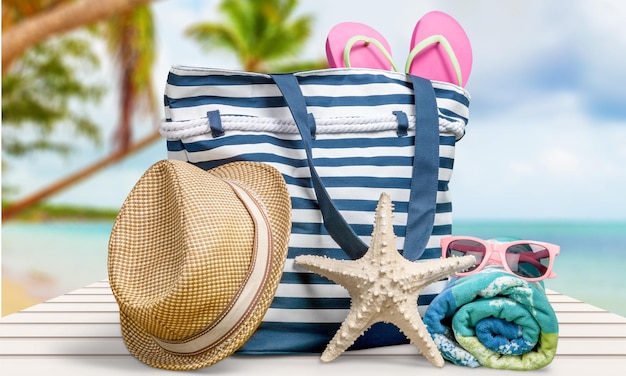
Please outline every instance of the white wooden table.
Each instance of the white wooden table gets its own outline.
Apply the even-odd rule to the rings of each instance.
[[[164,374],[168,371],[151,368],[138,361],[128,353],[121,337],[117,306],[107,282],[102,281],[0,319],[0,375],[34,375],[81,374],[93,376]],[[250,356],[234,355],[212,366],[193,372],[216,375],[262,374],[299,376],[312,375],[423,375],[425,371],[430,375],[519,375],[519,372],[489,369],[485,367],[473,369],[446,364],[442,369],[434,368],[411,344],[386,348],[346,353],[330,363],[321,363],[317,355],[279,356]],[[560,325],[560,335],[556,357],[550,365],[532,373],[548,375],[626,375],[626,318],[606,311],[550,290],[549,299],[555,309]]]

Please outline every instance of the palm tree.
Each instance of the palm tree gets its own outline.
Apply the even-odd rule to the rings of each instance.
[[[90,0],[35,0],[27,2],[15,0],[2,2],[3,20],[3,92],[16,94],[3,97],[3,137],[7,128],[17,128],[30,123],[50,133],[56,124],[70,121],[77,131],[97,141],[100,134],[94,134],[96,127],[89,119],[78,117],[65,107],[70,97],[79,97],[83,100],[96,97],[97,88],[86,85],[75,79],[73,71],[66,69],[71,65],[65,62],[68,56],[58,49],[59,43],[84,60],[93,62],[94,55],[89,51],[89,45],[84,43],[77,48],[75,38],[64,34],[48,40],[45,32],[38,29],[36,19],[49,34],[60,33],[72,29],[67,25],[84,26],[84,19],[98,20],[107,16],[107,22],[95,28],[96,34],[106,37],[109,42],[109,50],[115,59],[119,74],[120,108],[120,118],[115,135],[116,150],[109,156],[3,209],[3,218],[7,219],[20,211],[81,180],[149,144],[159,139],[157,130],[133,145],[131,120],[134,113],[144,110],[155,113],[156,103],[152,88],[151,75],[154,58],[154,30],[150,6],[145,4],[149,0],[114,0],[110,1]],[[17,139],[3,138],[3,153],[19,155],[28,150],[47,150],[69,152],[68,142],[49,143],[47,136],[25,146]],[[50,90],[43,93],[34,92],[21,73],[25,64],[39,69],[36,79],[39,85]],[[16,45],[8,37],[19,31],[30,31],[41,38],[26,38],[32,46],[20,39]],[[64,104],[64,112],[59,113],[58,106],[46,106],[46,101],[41,101],[41,93]],[[77,19],[76,10],[84,10],[90,15],[78,21],[66,18],[72,14]],[[23,101],[34,98],[27,106],[31,110],[20,112]],[[33,103],[42,104],[40,113],[33,113]],[[19,59],[15,51],[26,51]],[[12,57],[5,57],[5,48]],[[33,52],[39,54],[34,58],[30,58]],[[95,8],[86,11],[84,6]]]
[[[153,115],[157,112],[156,101],[156,95],[153,90],[151,78],[155,55],[154,27],[152,13],[149,5],[140,5],[130,11],[112,17],[104,26],[104,34],[108,41],[109,50],[114,56],[119,73],[120,113],[119,120],[114,138],[118,150],[128,150],[132,138],[132,120],[133,114],[143,111]]]
[[[2,87],[2,170],[10,166],[10,157],[18,158],[39,151],[47,151],[65,155],[71,151],[73,142],[71,138],[51,137],[60,124],[75,135],[99,145],[101,137],[98,126],[83,109],[70,104],[75,101],[98,103],[105,89],[100,82],[84,79],[92,71],[99,68],[99,58],[91,49],[93,35],[85,32],[67,34],[40,42],[27,49],[19,58],[14,60],[9,69],[3,66]],[[25,21],[44,11],[58,9],[64,0],[51,0],[13,1],[2,1],[2,23],[3,39]],[[3,179],[2,194],[10,193],[12,189]]]
[[[33,0],[29,1],[17,0],[2,0],[2,19],[3,23],[2,44],[2,69],[3,73],[9,68],[14,60],[20,56],[30,47],[51,37],[83,26],[92,24],[133,8],[138,5],[146,3],[152,0],[85,0],[81,1],[53,0]]]
[[[221,23],[203,22],[192,25],[186,29],[186,34],[206,49],[210,50],[215,47],[228,49],[236,53],[244,70],[258,72],[279,72],[323,68],[328,66],[325,61],[308,62],[295,64],[291,62],[284,63],[287,58],[295,58],[310,35],[313,19],[309,14],[294,19],[293,15],[297,5],[297,0],[266,0],[262,1],[242,0],[224,0],[221,4],[219,10],[225,17],[225,21]]]
[[[151,11],[149,5],[145,4],[148,0],[124,0],[104,1],[85,0],[81,1],[65,0],[34,0],[28,1],[8,0],[2,2],[3,54],[3,74],[14,61],[13,53],[26,50],[29,45],[17,43],[28,41],[37,42],[36,35],[45,40],[53,33],[69,30],[73,26],[83,25],[86,19],[98,20],[108,15],[107,20],[100,29],[103,36],[107,39],[110,51],[114,58],[119,71],[120,119],[114,140],[120,149],[127,149],[132,137],[131,117],[138,110],[156,111],[156,104],[151,79],[152,66],[154,61],[154,29]],[[23,33],[28,33],[29,38],[19,38]],[[89,50],[84,44],[80,49]],[[67,81],[68,75],[65,79],[56,81]],[[80,95],[87,97],[86,92]],[[88,10],[89,16],[84,15]],[[38,47],[41,43],[33,45]]]

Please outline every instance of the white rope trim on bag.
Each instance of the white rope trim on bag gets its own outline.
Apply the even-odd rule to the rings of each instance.
[[[399,127],[396,115],[376,117],[344,117],[320,119],[316,119],[316,134],[350,133],[395,130]],[[293,119],[282,119],[247,116],[223,115],[221,119],[222,130],[286,133],[298,133],[298,129]],[[190,120],[162,122],[160,128],[160,134],[168,139],[184,139],[211,133],[210,124],[208,118]],[[439,133],[453,133],[458,140],[463,136],[465,126],[462,121],[451,121],[439,117]],[[416,116],[408,116],[409,124],[409,129],[415,129]]]

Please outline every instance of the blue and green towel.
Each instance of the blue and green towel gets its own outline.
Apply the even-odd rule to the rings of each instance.
[[[547,298],[542,282],[530,283],[499,268],[487,267],[481,271],[464,277],[452,279],[446,289],[433,300],[425,314],[423,320],[444,358],[455,364],[472,367],[485,366],[498,369],[521,370],[536,370],[549,364],[555,356],[558,339],[558,322],[554,311]]]

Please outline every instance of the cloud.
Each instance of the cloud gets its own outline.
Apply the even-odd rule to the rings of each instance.
[[[484,99],[484,108],[480,106],[476,110],[492,111],[492,107],[514,107],[519,99],[539,95],[538,91],[546,93],[557,93],[564,90],[577,91],[582,99],[580,105],[598,117],[606,119],[626,119],[626,86],[617,83],[626,82],[626,55],[620,52],[626,48],[626,38],[619,25],[626,16],[626,8],[622,1],[602,1],[597,4],[586,1],[571,1],[566,8],[561,2],[525,1],[503,3],[499,7],[493,6],[491,16],[478,23],[476,19],[469,20],[467,28],[473,42],[475,61],[473,76],[468,87],[474,95]],[[493,95],[495,90],[501,95]]]
[[[623,123],[599,120],[585,111],[584,107],[579,105],[580,97],[572,94],[557,96],[547,94],[519,105],[516,109],[472,118],[465,137],[458,143],[457,158],[451,186],[456,216],[462,218],[487,218],[528,219],[537,218],[570,219],[577,218],[594,219],[623,218],[626,211],[626,201],[613,194],[618,187],[626,186],[626,172],[623,167],[626,163],[626,132]]]

